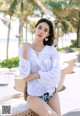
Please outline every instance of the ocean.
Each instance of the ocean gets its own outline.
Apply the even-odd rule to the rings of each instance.
[[[17,38],[15,39],[10,39],[9,46],[8,57],[10,58],[18,56],[18,48],[19,50],[18,45],[18,39]],[[6,59],[6,52],[7,40],[5,39],[0,39],[0,60],[2,60]],[[32,42],[30,38],[29,40],[26,41],[29,42],[31,43]]]
[[[18,41],[17,40],[13,40],[13,38],[10,42],[9,47],[9,58],[14,57],[18,55]],[[6,39],[0,39],[0,60],[6,59]]]
[[[66,47],[67,46],[71,45],[71,40],[75,40],[76,38],[76,34],[74,33],[75,34],[66,35],[65,37],[59,38],[58,44],[58,48]],[[17,38],[15,39],[10,39],[9,48],[9,58],[18,56],[18,39]],[[6,59],[6,41],[8,40],[4,39],[0,39],[0,60],[2,60]],[[30,37],[27,41],[31,43],[32,41],[30,38],[32,37],[28,36]],[[67,38],[67,36],[68,36],[68,37]]]

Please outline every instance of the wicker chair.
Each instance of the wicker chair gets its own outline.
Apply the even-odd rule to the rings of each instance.
[[[21,112],[10,115],[12,116],[40,116],[38,115],[31,110],[29,109],[27,110],[25,110]]]

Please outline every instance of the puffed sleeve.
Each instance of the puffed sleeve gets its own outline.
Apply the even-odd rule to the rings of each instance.
[[[58,52],[54,49],[53,48],[51,59],[52,67],[51,65],[51,70],[50,70],[46,72],[40,71],[42,70],[38,71],[38,72],[40,76],[40,80],[39,78],[38,80],[41,84],[47,88],[48,88],[55,86],[56,88],[60,80],[60,60]]]
[[[28,75],[29,77],[30,71],[30,61],[26,59],[24,59],[22,55],[23,51],[23,46],[24,45],[20,46],[19,51],[18,55],[19,53],[19,68],[20,76],[23,78],[27,77]]]

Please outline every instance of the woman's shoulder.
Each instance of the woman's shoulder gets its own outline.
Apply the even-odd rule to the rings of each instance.
[[[54,55],[58,55],[58,53],[57,49],[53,46],[47,46],[47,50],[49,54]]]
[[[47,45],[47,49],[49,49],[51,51],[57,51],[55,47],[53,46],[51,46]]]

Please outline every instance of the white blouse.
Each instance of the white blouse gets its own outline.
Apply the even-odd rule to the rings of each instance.
[[[38,79],[34,79],[28,82],[28,89],[27,91],[29,95],[38,96],[40,96],[47,92],[48,92],[52,95],[60,80],[60,65],[59,61],[60,61],[58,52],[57,51],[53,46],[50,46],[46,45],[41,52],[37,52],[31,48],[29,49],[28,54],[28,58],[27,60],[22,57],[23,47],[23,46],[20,47],[19,52],[19,60],[20,60],[19,64],[20,76],[23,78],[27,77],[30,74],[35,73],[39,73],[40,77],[39,79],[37,78]]]

